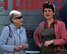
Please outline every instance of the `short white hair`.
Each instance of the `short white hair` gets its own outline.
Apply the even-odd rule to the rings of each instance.
[[[21,14],[21,12],[14,10],[12,10],[9,14],[9,16],[13,14],[17,15],[18,14],[22,15]]]
[[[15,19],[13,18],[18,17],[18,13],[21,17],[22,15],[22,13],[18,11],[14,10],[12,10],[9,14],[9,18],[12,23],[12,19]]]

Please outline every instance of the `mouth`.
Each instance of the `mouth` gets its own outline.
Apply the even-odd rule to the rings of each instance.
[[[51,15],[46,15],[48,17]]]

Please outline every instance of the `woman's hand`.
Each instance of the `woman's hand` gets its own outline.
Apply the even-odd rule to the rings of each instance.
[[[42,44],[38,44],[38,47],[41,48]]]
[[[27,49],[27,44],[23,43],[25,44],[23,44],[19,46],[15,45],[14,48],[15,51],[21,51],[23,49]]]
[[[27,49],[27,44],[25,43],[21,45],[20,48],[23,49]]]
[[[21,50],[20,47],[15,45],[14,48],[15,51],[20,51]]]
[[[54,42],[54,40],[49,40],[51,41],[45,41],[44,45],[48,47],[48,46]]]

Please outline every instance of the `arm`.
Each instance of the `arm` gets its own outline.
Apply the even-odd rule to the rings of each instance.
[[[22,34],[24,37],[23,36],[24,41],[23,39],[24,43],[21,43],[23,44],[19,47],[22,49],[28,49],[28,42],[26,32],[26,30],[24,29]]]
[[[66,25],[62,22],[60,25],[59,29],[60,39],[58,39],[54,40],[54,45],[64,45],[67,41],[67,32],[65,26]]]
[[[39,33],[43,26],[44,26],[45,22],[41,22],[39,25],[39,26],[35,31],[33,37],[36,44],[36,46],[37,44],[40,48],[41,46],[42,45],[40,40]]]
[[[27,37],[26,30],[24,30],[25,34],[26,42],[25,41],[26,45],[27,50],[28,48],[28,42]]]
[[[9,36],[9,29],[6,25],[6,27],[4,27],[2,33],[0,37],[0,47],[3,51],[12,52],[14,51],[14,46],[10,45],[8,45],[6,44],[7,40],[7,39]]]
[[[34,33],[33,37],[36,44],[36,45],[41,44],[39,38],[39,26]]]

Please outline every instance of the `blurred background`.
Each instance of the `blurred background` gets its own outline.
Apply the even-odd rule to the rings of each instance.
[[[37,27],[38,27],[39,23],[45,20],[43,14],[42,7],[42,3],[43,5],[46,1],[50,1],[53,5],[54,4],[56,9],[55,12],[56,13],[54,17],[65,22],[66,26],[67,29],[67,0],[0,0],[0,34],[1,34],[3,27],[10,24],[9,17],[9,12],[12,10],[18,10],[22,12],[23,13],[24,25],[23,25],[26,29],[28,39],[29,47],[28,51],[39,51],[39,49],[35,44],[34,40],[33,39],[33,34]]]

